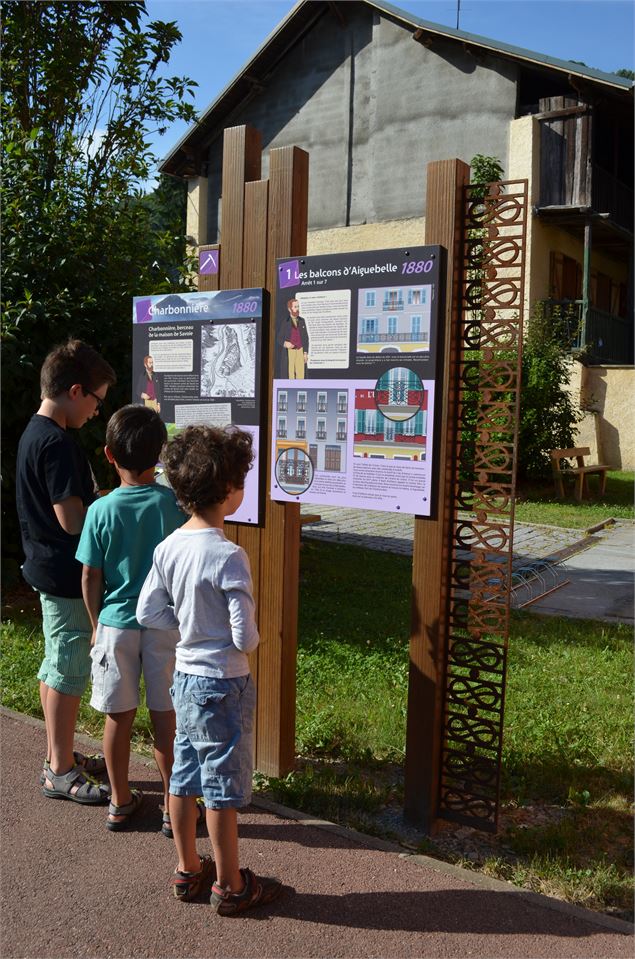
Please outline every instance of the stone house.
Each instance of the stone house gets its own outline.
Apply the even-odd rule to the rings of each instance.
[[[395,247],[422,242],[426,203],[426,163],[456,157],[468,162],[477,154],[499,158],[507,179],[528,178],[531,210],[528,233],[528,265],[525,298],[527,313],[540,300],[548,311],[561,310],[567,315],[567,342],[573,352],[585,351],[585,365],[572,364],[571,387],[587,409],[578,440],[613,467],[635,468],[635,439],[632,427],[633,361],[633,83],[624,78],[426,21],[384,2],[300,0],[244,67],[164,160],[161,171],[188,180],[188,232],[197,244],[216,242],[222,215],[220,184],[223,129],[247,122],[263,133],[263,178],[270,148],[294,143],[310,153],[308,254]]]

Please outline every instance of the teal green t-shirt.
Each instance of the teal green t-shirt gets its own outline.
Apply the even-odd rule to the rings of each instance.
[[[104,599],[99,618],[101,624],[121,628],[141,628],[135,616],[138,597],[152,563],[154,549],[163,539],[185,523],[188,518],[177,505],[173,491],[167,487],[153,484],[118,488],[90,505],[88,510],[76,554],[77,560],[86,565],[101,569],[104,577]]]

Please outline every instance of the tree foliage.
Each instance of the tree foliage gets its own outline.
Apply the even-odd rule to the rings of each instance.
[[[568,388],[572,360],[567,350],[567,323],[557,308],[547,313],[543,303],[537,302],[530,317],[523,347],[519,434],[518,470],[521,478],[545,478],[551,475],[549,451],[553,449],[567,449],[575,446],[575,426],[582,418],[582,413],[576,405]]]
[[[470,160],[471,176],[471,183],[476,184],[485,184],[501,180],[504,174],[504,169],[500,161],[497,157],[477,154]]]
[[[177,118],[193,120],[192,81],[164,73],[172,48],[181,38],[175,23],[148,20],[143,2],[2,2],[3,16],[2,290],[3,508],[5,546],[11,550],[17,540],[13,494],[15,451],[20,434],[39,400],[39,367],[50,347],[72,335],[86,340],[108,358],[120,377],[112,404],[129,400],[131,296],[168,291],[189,284],[185,257],[183,185],[161,182],[155,196],[144,196],[143,187],[155,171],[156,159],[150,146],[150,136]],[[102,445],[103,423],[86,437],[92,450]]]

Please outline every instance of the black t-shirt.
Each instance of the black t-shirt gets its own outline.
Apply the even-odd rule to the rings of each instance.
[[[57,519],[52,505],[71,497],[79,497],[86,507],[96,498],[96,484],[86,455],[74,438],[49,417],[34,414],[19,441],[16,477],[16,499],[24,552],[26,557],[22,571],[27,582],[40,591],[61,597],[81,598],[81,564],[74,558],[80,536],[66,533]]]

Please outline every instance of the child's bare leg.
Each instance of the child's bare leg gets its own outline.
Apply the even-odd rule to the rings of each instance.
[[[169,812],[169,784],[173,763],[174,742],[176,725],[176,719],[174,710],[159,711],[155,710],[149,710],[154,732],[154,757],[163,783],[164,801],[164,811]]]
[[[170,794],[169,801],[170,816],[176,849],[179,858],[177,870],[184,872],[198,872],[200,868],[200,859],[196,846],[196,826],[198,814],[196,808],[196,797],[190,796],[184,797]]]
[[[233,893],[241,892],[245,886],[239,867],[237,813],[235,808],[223,808],[221,809],[206,809],[206,821],[209,834],[212,843],[217,873],[217,883],[223,888],[228,889]]]
[[[47,696],[49,688],[46,684],[40,681],[39,686],[40,699],[45,723],[45,728],[47,739],[46,760],[50,762],[51,752],[51,741],[49,729],[49,725],[47,719]]]
[[[113,805],[124,806],[131,802],[132,798],[128,779],[130,752],[131,731],[136,713],[136,708],[123,712],[107,714],[105,723],[103,741],[105,759],[112,792],[111,800]],[[114,822],[124,817],[110,816]]]
[[[46,712],[45,719],[47,734],[50,744],[49,757],[51,770],[57,775],[63,775],[72,769],[75,763],[73,752],[75,730],[80,701],[80,696],[68,695],[48,687],[44,700]]]

